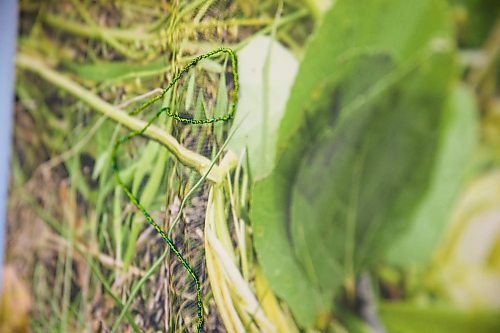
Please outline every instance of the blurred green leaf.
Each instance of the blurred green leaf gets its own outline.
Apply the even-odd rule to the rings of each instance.
[[[269,37],[260,36],[255,38],[247,45],[238,52],[238,56],[240,91],[240,97],[234,123],[238,128],[229,144],[229,148],[239,155],[245,148],[249,157],[250,172],[254,181],[261,179],[273,170],[275,159],[275,149],[279,125],[285,110],[285,106],[298,66],[297,61],[291,53],[279,43]],[[262,82],[267,79],[267,85]],[[270,66],[265,66],[267,61]],[[266,86],[268,90],[264,93]]]
[[[323,23],[315,33],[307,48],[289,98],[279,131],[277,147],[276,167],[270,175],[254,185],[251,212],[257,254],[271,288],[287,302],[300,325],[313,327],[314,321],[331,311],[335,291],[346,275],[351,278],[357,271],[378,260],[397,235],[408,227],[408,223],[401,223],[413,210],[427,187],[435,157],[436,148],[454,67],[451,55],[450,27],[445,6],[441,1],[430,0],[407,3],[391,0],[353,2],[338,0],[324,16]]]
[[[228,88],[226,84],[226,79],[225,74],[226,73],[222,72],[219,77],[219,86],[217,92],[217,96],[216,101],[215,110],[213,114],[214,117],[222,117],[226,115],[228,111]],[[218,142],[221,142],[223,133],[223,125],[220,121],[220,123],[215,123],[213,124],[216,137]]]
[[[498,0],[449,0],[449,2],[452,6],[455,22],[457,26],[458,40],[460,45],[467,48],[474,48],[481,47],[485,41],[490,31],[493,27],[500,14],[500,6]]]
[[[132,193],[138,193],[141,185],[143,185],[146,176],[152,173],[152,171],[155,167],[155,160],[159,154],[159,152],[163,150],[161,146],[157,142],[149,141],[142,150],[139,157],[137,162],[135,162],[137,165],[134,173],[132,185],[131,187]]]
[[[278,148],[281,152],[286,146],[291,144],[290,140],[304,122],[306,112],[311,110],[322,95],[318,93],[318,88],[338,76],[342,68],[351,57],[357,54],[386,52],[398,63],[410,62],[419,56],[421,51],[432,41],[436,44],[440,41],[450,44],[451,25],[448,19],[448,12],[443,1],[431,0],[404,2],[392,0],[363,1],[351,2],[338,0],[324,16],[322,25],[316,31],[307,47],[287,104],[287,110],[281,122],[278,143]]]
[[[444,307],[431,306],[421,307],[410,304],[402,303],[382,303],[380,306],[380,312],[384,323],[389,332],[400,333],[443,333],[447,332],[454,333],[495,333],[500,332],[500,313],[491,311],[491,312],[482,311],[472,312]]]
[[[193,102],[194,95],[195,91],[195,87],[196,71],[192,71],[190,75],[188,84],[185,102],[185,111],[189,111]]]
[[[339,123],[333,131],[328,131],[325,136],[316,140],[303,158],[296,177],[290,200],[290,227],[296,256],[306,271],[310,281],[323,293],[333,297],[336,286],[344,279],[354,282],[356,274],[381,258],[384,252],[410,224],[408,218],[427,188],[434,161],[441,126],[442,110],[446,102],[451,70],[450,54],[436,54],[429,62],[370,101]],[[372,66],[374,70],[380,66],[376,60]],[[341,83],[339,89],[350,87]],[[342,99],[342,93],[336,93],[337,98]],[[369,69],[360,63],[359,68]],[[357,77],[357,72],[350,77]]]
[[[477,140],[478,122],[474,94],[464,86],[457,86],[451,96],[449,104],[446,110],[444,127],[441,135],[440,144],[436,165],[433,172],[431,184],[422,202],[410,222],[411,227],[405,235],[395,239],[392,248],[388,254],[387,259],[390,263],[402,266],[421,265],[429,261],[434,250],[441,237],[444,227],[449,220],[448,215],[457,193],[458,193],[466,170],[467,162],[471,156]]]
[[[107,63],[89,64],[70,63],[70,62],[65,63],[66,67],[80,78],[83,79],[97,82],[108,81],[115,79],[138,72],[159,71],[166,68],[165,60],[163,57],[156,60],[145,64],[136,64],[124,61],[119,61]]]

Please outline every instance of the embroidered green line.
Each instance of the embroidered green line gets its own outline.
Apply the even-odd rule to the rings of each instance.
[[[183,123],[196,124],[208,124],[217,122],[230,120],[234,116],[238,99],[239,87],[239,83],[237,67],[237,57],[233,50],[226,48],[220,48],[198,56],[193,59],[181,70],[161,93],[146,102],[130,113],[132,115],[136,115],[152,104],[161,99],[178,81],[185,73],[202,60],[212,57],[220,53],[227,53],[230,58],[234,83],[234,88],[231,95],[232,97],[229,113],[225,116],[201,119],[196,119],[184,117],[178,115],[169,110],[166,112],[169,116]]]
[[[234,88],[232,92],[232,99],[229,112],[224,116],[210,118],[200,119],[189,118],[180,116],[172,111],[169,107],[163,107],[149,120],[143,128],[130,133],[118,139],[115,143],[112,150],[112,170],[117,182],[127,195],[130,200],[139,210],[144,216],[149,224],[154,227],[156,231],[164,240],[191,276],[195,285],[197,297],[197,315],[198,319],[196,328],[196,332],[201,332],[204,323],[202,294],[200,282],[198,276],[172,241],[162,229],[154,220],[138,199],[126,185],[122,180],[119,174],[118,161],[118,150],[121,145],[131,140],[137,136],[143,135],[147,128],[153,124],[160,116],[164,112],[170,117],[181,122],[195,125],[198,124],[208,124],[230,120],[235,114],[238,97],[239,85],[237,67],[237,59],[234,51],[228,48],[220,48],[198,56],[192,60],[181,70],[161,93],[146,102],[130,113],[131,115],[135,115],[139,113],[155,102],[161,99],[189,69],[202,60],[211,57],[220,53],[226,53],[230,56],[234,84]],[[222,151],[222,148],[217,155],[217,158]],[[180,216],[181,210],[177,216]]]

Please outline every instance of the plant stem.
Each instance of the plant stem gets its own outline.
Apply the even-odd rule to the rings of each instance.
[[[150,41],[156,38],[155,34],[150,34],[137,30],[129,30],[99,27],[99,29],[74,21],[63,18],[50,13],[47,13],[44,17],[44,22],[49,26],[83,37],[98,39],[105,35],[106,36],[128,42],[146,41]]]
[[[139,130],[145,127],[146,122],[135,118],[120,110],[114,106],[106,102],[99,97],[66,76],[55,71],[39,60],[31,56],[21,53],[17,55],[16,64],[19,68],[27,70],[35,73],[55,86],[68,92],[114,121],[123,125],[131,130]],[[183,164],[190,168],[194,169],[202,175],[206,173],[212,162],[205,157],[185,148],[173,137],[156,126],[152,125],[144,132],[144,136],[156,141],[164,146]],[[217,165],[214,165],[208,174],[207,178],[216,183],[221,181],[222,175]]]
[[[238,51],[251,41],[253,38],[271,33],[273,29],[276,29],[306,16],[310,13],[305,9],[302,9],[297,11],[286,16],[281,17],[279,21],[274,25],[269,25],[255,33],[250,37],[243,40],[236,45],[232,46],[233,51]]]

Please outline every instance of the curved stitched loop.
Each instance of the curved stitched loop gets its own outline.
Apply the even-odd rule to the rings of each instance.
[[[227,115],[218,117],[199,119],[189,118],[180,116],[167,108],[166,111],[169,116],[181,122],[191,124],[208,124],[217,122],[230,120],[234,116],[238,99],[239,87],[239,83],[237,67],[237,59],[236,55],[232,49],[223,47],[198,56],[190,61],[174,78],[160,94],[147,101],[132,112],[131,115],[136,115],[155,102],[161,99],[178,81],[182,76],[200,61],[214,56],[220,53],[226,53],[230,56],[234,84],[234,88],[231,95],[232,99],[229,112]]]
[[[238,95],[239,85],[237,67],[237,59],[234,51],[228,48],[220,48],[194,58],[184,67],[161,93],[146,102],[129,114],[136,115],[150,105],[161,99],[170,88],[192,67],[202,60],[223,52],[230,56],[234,81],[234,89],[232,93],[232,101],[228,115],[219,117],[200,119],[186,118],[173,113],[169,107],[163,107],[150,119],[142,129],[130,133],[118,139],[115,143],[112,150],[112,170],[117,182],[127,195],[131,202],[139,209],[146,219],[149,224],[154,227],[156,231],[165,241],[169,247],[189,273],[194,280],[197,296],[197,314],[198,320],[196,328],[196,332],[201,332],[204,323],[202,294],[199,279],[197,275],[171,240],[159,225],[154,220],[138,199],[124,183],[119,175],[117,158],[118,154],[118,148],[123,144],[137,136],[143,135],[146,130],[158,119],[160,115],[164,112],[169,116],[183,123],[196,124],[207,124],[229,120],[234,116],[236,108]]]

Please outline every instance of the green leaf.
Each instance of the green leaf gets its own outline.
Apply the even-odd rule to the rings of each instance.
[[[272,171],[275,160],[275,150],[279,125],[285,109],[285,104],[298,67],[297,61],[291,53],[278,42],[269,37],[261,36],[254,38],[251,42],[238,52],[238,66],[240,89],[240,95],[237,112],[233,124],[239,127],[228,146],[239,155],[243,150],[247,149],[251,174],[254,181],[261,179]]]
[[[127,76],[136,73],[143,72],[160,71],[166,68],[165,59],[160,58],[146,64],[135,64],[122,61],[94,64],[79,64],[71,62],[64,63],[66,67],[80,77],[81,79],[99,82],[112,80]]]
[[[253,224],[253,236],[259,262],[265,270],[265,274],[270,286],[280,297],[284,298],[299,323],[304,326],[311,326],[317,312],[317,306],[324,301],[313,286],[307,282],[306,276],[295,260],[292,248],[287,236],[288,232],[286,224],[276,222],[285,221],[286,211],[282,208],[287,200],[287,193],[279,190],[288,186],[288,180],[286,175],[281,175],[276,172],[271,176],[254,184],[252,192],[252,204],[251,217]]]
[[[133,181],[131,189],[133,193],[138,193],[140,187],[143,183],[145,179],[145,176],[151,173],[155,166],[154,162],[162,148],[158,143],[153,141],[149,141],[143,149],[138,159],[137,164],[136,170],[133,177]]]
[[[500,313],[491,311],[467,311],[444,307],[431,306],[419,307],[411,304],[399,303],[382,303],[380,307],[381,316],[389,332],[408,333],[419,333],[423,332],[430,333],[441,333],[445,332],[462,333],[495,333],[500,331]]]
[[[251,205],[251,217],[254,230],[254,242],[259,261],[272,289],[287,302],[300,326],[310,327],[332,309],[336,290],[346,277],[350,278],[359,270],[378,260],[394,238],[408,227],[407,223],[393,223],[411,214],[426,188],[430,177],[442,123],[442,112],[451,83],[453,60],[451,56],[451,31],[444,4],[440,1],[428,0],[404,3],[395,0],[357,1],[338,0],[324,16],[323,23],[315,33],[306,50],[280,124],[276,150],[275,166],[270,175],[254,184]]]
[[[185,111],[189,111],[193,102],[193,98],[195,90],[195,81],[196,71],[192,71],[190,75],[188,84],[187,89],[185,103]]]
[[[409,224],[407,219],[427,188],[435,157],[443,115],[442,111],[446,102],[452,66],[449,54],[436,54],[427,63],[353,111],[322,137],[315,141],[302,160],[296,177],[291,196],[290,227],[297,258],[305,269],[311,282],[321,291],[333,297],[336,285],[345,280],[353,283],[357,273],[381,258],[385,250]],[[340,82],[340,93],[333,95],[341,99],[344,85]],[[370,61],[374,70],[379,66],[377,61]],[[357,64],[361,68],[369,68],[363,64]],[[346,112],[350,105],[340,109]],[[340,102],[333,100],[334,105]]]
[[[203,91],[200,90],[198,93],[198,97],[196,103],[195,114],[195,118],[201,119],[203,117],[209,118],[206,107],[205,106],[205,100],[204,96]]]
[[[226,83],[225,73],[221,73],[220,76],[219,82],[219,86],[217,91],[216,108],[214,115],[214,116],[218,117],[226,115],[228,106],[228,92],[227,88]]]
[[[482,47],[486,39],[494,28],[500,14],[500,7],[497,0],[448,0],[452,7],[455,20],[457,24],[458,40],[461,46],[468,49],[476,49],[474,48]]]
[[[433,252],[441,237],[444,227],[449,220],[448,215],[456,195],[459,191],[466,168],[477,140],[477,110],[472,92],[463,86],[457,86],[451,96],[448,108],[446,109],[445,122],[435,168],[433,172],[431,184],[428,191],[409,224],[412,226],[404,236],[395,239],[387,257],[389,263],[402,266],[421,265],[429,261]]]
[[[349,58],[357,54],[384,52],[391,55],[397,62],[408,62],[420,56],[420,51],[430,43],[439,41],[450,42],[450,35],[451,27],[445,5],[441,0],[430,0],[403,2],[394,0],[360,1],[348,1],[340,0],[335,2],[331,9],[325,14],[322,24],[315,33],[306,50],[288,101],[286,113],[281,123],[278,142],[278,148],[280,152],[289,144],[291,139],[304,121],[306,111],[311,109],[311,103],[317,102],[321,97],[317,90],[318,83],[331,81],[338,74]]]
[[[221,117],[226,115],[228,111],[228,89],[226,83],[226,79],[225,74],[223,71],[220,75],[218,91],[217,92],[217,96],[215,108],[214,117]],[[217,142],[221,142],[222,138],[223,130],[223,122],[213,123],[215,135],[217,139]]]

